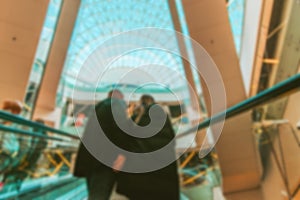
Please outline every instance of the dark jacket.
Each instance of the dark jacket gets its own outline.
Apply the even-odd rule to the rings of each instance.
[[[179,199],[179,178],[177,170],[177,163],[175,157],[175,141],[171,146],[168,151],[168,156],[173,157],[174,162],[167,166],[161,169],[151,172],[135,174],[133,173],[122,173],[123,177],[118,183],[117,191],[133,199],[145,198],[152,199],[166,199],[175,200]],[[140,145],[140,152],[151,152],[159,149],[170,143],[175,136],[173,128],[168,116],[163,127],[157,134],[148,138],[142,138],[136,139]],[[146,126],[150,123],[151,119],[150,120],[149,110],[153,105],[147,107],[138,124],[140,126]],[[153,119],[158,116],[152,115]]]
[[[108,98],[96,105],[95,110],[89,117],[89,120],[82,138],[80,139],[83,141],[95,140],[96,136],[100,131],[99,126],[102,129],[105,135],[111,142],[120,147],[126,150],[131,150],[131,144],[130,137],[120,129],[114,118],[112,111],[112,107],[118,111],[116,114],[121,123],[125,124],[127,123],[126,110],[126,106],[124,101],[117,99],[112,98]],[[74,175],[80,177],[85,177],[89,176],[93,172],[105,168],[109,168],[96,159],[89,151],[85,146],[88,142],[85,142],[80,144],[75,165]],[[110,160],[110,167],[118,155],[111,155],[110,149],[101,146],[101,141],[96,141],[97,143],[99,142],[99,150],[103,156],[108,155]]]

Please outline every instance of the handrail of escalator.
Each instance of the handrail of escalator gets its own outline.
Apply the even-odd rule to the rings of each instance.
[[[249,98],[231,107],[226,110],[219,113],[211,117],[206,119],[197,125],[177,135],[176,138],[180,138],[195,132],[196,131],[206,128],[211,124],[221,121],[223,119],[227,119],[242,113],[246,111],[254,108],[260,105],[264,104],[268,102],[293,93],[300,89],[300,74],[297,74],[277,84],[272,87],[265,90],[261,92],[255,96]]]
[[[41,131],[47,131],[75,139],[79,139],[80,138],[76,135],[71,134],[64,131],[47,126],[40,123],[31,121],[23,118],[19,116],[14,115],[10,113],[0,110],[0,119],[1,119],[13,122],[19,124],[27,126],[38,129]],[[23,131],[23,133],[20,129],[18,132],[15,130],[16,131],[11,131],[13,132],[22,134],[25,134],[26,131]],[[31,136],[34,136],[39,137],[38,134],[32,133],[33,135]],[[2,125],[1,128],[3,131],[3,128],[10,128]]]
[[[265,103],[271,100],[274,100],[287,94],[290,94],[294,92],[298,89],[300,89],[300,74],[297,74],[279,83],[272,87],[261,92],[255,96],[249,98],[231,107],[226,110],[206,119],[197,125],[177,135],[177,139],[178,138],[188,135],[196,131],[207,127],[211,124],[218,122],[223,119],[227,119],[242,113],[257,106]],[[23,118],[0,110],[0,119],[8,120],[9,121],[28,126],[39,129],[45,131],[49,131],[55,133],[75,139],[79,139],[80,138],[76,135],[71,134],[51,127],[46,126],[37,122],[34,122]],[[39,137],[38,135],[35,136]]]
[[[17,134],[29,136],[41,138],[50,140],[63,141],[67,141],[61,138],[49,136],[39,133],[25,130],[19,129],[17,129],[13,127],[5,126],[0,124],[0,131],[10,132],[11,133],[15,133]]]

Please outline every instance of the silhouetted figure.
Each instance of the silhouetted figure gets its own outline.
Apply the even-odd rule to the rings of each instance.
[[[172,141],[172,145],[168,147],[166,155],[162,155],[162,160],[164,156],[168,156],[174,159],[174,162],[167,166],[161,169],[152,172],[142,173],[123,173],[123,178],[118,182],[118,186],[117,191],[122,194],[126,195],[131,200],[179,200],[179,178],[177,170],[177,164],[175,154],[175,142],[171,140],[175,138],[175,134],[171,124],[169,117],[168,116],[163,126],[159,132],[153,136],[146,138],[137,138],[139,145],[139,153],[145,153],[152,152],[164,147]],[[140,101],[141,105],[137,109],[135,113],[132,118],[136,122],[138,126],[144,127],[148,125],[151,121],[149,113],[150,109],[154,106],[159,106],[154,101],[153,97],[149,95],[143,95]],[[153,116],[155,117],[155,113]]]
[[[80,177],[87,177],[87,185],[89,193],[89,199],[96,200],[108,200],[110,196],[117,177],[117,173],[122,167],[126,159],[123,155],[119,154],[112,158],[111,163],[112,168],[107,166],[103,164],[94,157],[85,146],[82,142],[78,152],[75,168],[74,175]],[[127,143],[126,140],[126,135],[118,126],[114,118],[112,111],[112,107],[117,110],[118,120],[127,120],[126,108],[126,104],[123,100],[123,94],[118,90],[114,90],[108,93],[108,98],[104,100],[97,104],[95,108],[96,116],[93,113],[90,117],[85,130],[82,140],[86,142],[85,138],[94,137],[93,134],[97,134],[99,133],[94,133],[99,125],[108,139],[116,145],[122,148],[126,148]],[[102,153],[110,155],[110,149],[105,149],[106,152]],[[100,146],[102,141],[99,141]]]

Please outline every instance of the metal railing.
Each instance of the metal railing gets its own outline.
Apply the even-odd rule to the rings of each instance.
[[[193,133],[196,131],[206,128],[210,125],[218,122],[224,119],[227,119],[240,114],[244,112],[266,103],[296,92],[296,91],[300,89],[300,74],[297,74],[277,84],[272,87],[261,92],[255,96],[249,98],[231,107],[226,110],[219,113],[211,117],[206,119],[197,125],[177,135],[177,139]]]
[[[177,138],[185,136],[207,127],[212,123],[216,123],[225,118],[226,119],[240,114],[272,100],[274,100],[288,94],[290,94],[300,89],[300,74],[297,74],[284,81],[283,81],[268,89],[263,91],[255,96],[249,98],[231,107],[226,110],[206,119],[197,125],[193,127],[188,130],[178,134]],[[78,135],[75,135],[44,125],[40,123],[31,121],[15,115],[2,111],[0,111],[0,119],[6,120],[23,125],[38,129],[43,131],[47,131],[75,139],[79,139]],[[16,129],[2,125],[0,125],[0,130],[8,131],[20,134],[54,140],[62,140],[62,139],[55,137],[46,136],[42,134],[35,132]]]
[[[31,121],[4,111],[0,111],[0,119],[6,120],[15,123],[39,130],[40,131],[48,131],[62,136],[67,137],[74,139],[78,139],[80,138],[76,135],[62,131],[62,130],[57,129],[44,125],[40,123]],[[8,126],[2,125],[0,125],[0,130],[11,132],[18,134],[25,135],[42,138],[52,140],[65,141],[64,139],[56,137],[48,136],[42,134],[38,132],[30,131],[14,128]]]

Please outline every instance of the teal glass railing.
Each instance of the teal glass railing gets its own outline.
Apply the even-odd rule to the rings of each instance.
[[[0,119],[8,121],[22,125],[39,130],[40,131],[48,131],[65,137],[69,137],[73,139],[78,139],[80,138],[76,135],[62,131],[61,130],[50,127],[37,122],[34,122],[30,120],[25,119],[21,117],[14,115],[4,111],[0,111]],[[56,140],[63,140],[56,137],[48,137],[39,133],[31,131],[26,131],[21,129],[13,128],[2,125],[0,125],[0,130],[13,132],[19,134],[37,137],[39,137]]]
[[[210,125],[218,122],[221,120],[230,118],[238,115],[244,112],[255,108],[256,107],[266,103],[270,101],[273,101],[286,95],[291,95],[289,94],[294,93],[300,90],[300,74],[297,74],[277,84],[272,87],[261,92],[255,96],[249,98],[231,107],[226,110],[206,119],[202,122],[186,131],[181,133],[176,136],[179,138],[193,133],[198,130],[200,130],[206,128]]]

